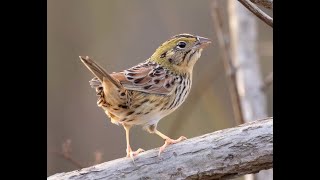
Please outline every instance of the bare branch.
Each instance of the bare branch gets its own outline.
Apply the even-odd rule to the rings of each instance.
[[[211,11],[214,25],[218,40],[219,45],[223,55],[224,65],[226,70],[226,74],[228,79],[229,89],[231,97],[232,105],[236,122],[240,124],[244,123],[241,106],[237,87],[236,83],[235,68],[232,62],[231,56],[230,53],[230,47],[227,42],[226,43],[225,36],[226,36],[223,31],[223,26],[222,17],[220,11],[221,7],[219,7],[218,2],[219,1],[215,0],[212,3],[212,9]]]
[[[83,168],[84,166],[80,163],[74,159],[73,160],[72,156],[69,156],[59,151],[52,151],[49,153],[52,153],[59,156],[64,159],[72,163],[75,167],[79,168]]]
[[[162,155],[158,158],[158,149],[149,150],[138,155],[133,163],[130,158],[123,158],[107,162],[83,169],[70,172],[56,174],[47,178],[48,180],[59,179],[59,180],[66,179],[82,180],[87,179],[227,179],[236,177],[251,173],[256,173],[261,170],[268,169],[273,167],[273,118],[269,118],[246,123],[234,128],[225,129],[197,137],[169,146]]]
[[[273,27],[273,20],[270,16],[265,13],[249,0],[237,0],[242,4],[249,10],[259,18],[267,24],[272,27]]]
[[[250,0],[251,2],[257,4],[257,5],[261,5],[266,8],[269,9],[273,9],[273,0]]]
[[[79,168],[83,168],[84,166],[73,158],[71,155],[72,151],[71,143],[71,139],[68,139],[64,141],[61,148],[61,151],[51,151],[49,152],[59,156],[64,159],[72,163],[75,167]]]

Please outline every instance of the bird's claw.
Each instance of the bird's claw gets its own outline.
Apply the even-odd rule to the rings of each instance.
[[[134,157],[138,155],[140,153],[146,151],[140,148],[138,150],[134,151],[130,150],[132,149],[130,148],[128,149],[127,150],[127,156],[125,157],[131,158],[134,163]]]
[[[168,145],[177,143],[187,139],[186,137],[182,136],[181,137],[175,140],[171,139],[166,139],[164,145],[159,148],[159,152],[158,155],[160,158],[160,155]]]

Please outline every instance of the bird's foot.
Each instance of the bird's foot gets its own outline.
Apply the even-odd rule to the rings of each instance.
[[[160,147],[158,155],[160,156],[160,155],[168,145],[177,143],[187,139],[186,137],[182,136],[181,137],[175,140],[168,138],[170,139],[166,139],[164,145]]]
[[[132,160],[133,161],[134,161],[134,157],[138,155],[140,153],[146,151],[140,148],[138,150],[134,151],[133,152],[130,146],[129,149],[128,147],[126,151],[127,153],[126,157],[130,157]]]

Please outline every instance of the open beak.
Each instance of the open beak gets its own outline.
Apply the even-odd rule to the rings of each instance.
[[[198,44],[199,42],[199,48],[198,46],[199,50],[201,48],[202,49],[206,47],[211,43],[212,43],[211,40],[207,39],[209,38],[200,37],[202,36],[197,36]]]

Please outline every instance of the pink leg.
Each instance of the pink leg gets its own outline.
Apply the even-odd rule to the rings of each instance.
[[[126,132],[126,137],[127,147],[126,151],[127,153],[126,157],[130,157],[134,162],[134,157],[138,155],[140,153],[144,151],[144,150],[140,148],[136,151],[132,151],[130,144],[129,132],[131,127],[132,126],[130,126],[123,124],[123,126]]]
[[[165,141],[164,145],[160,147],[158,155],[160,156],[160,155],[168,145],[177,143],[187,139],[186,137],[182,136],[179,138],[175,140],[172,139],[162,133],[157,130],[155,130],[155,133],[164,139],[165,139]]]

